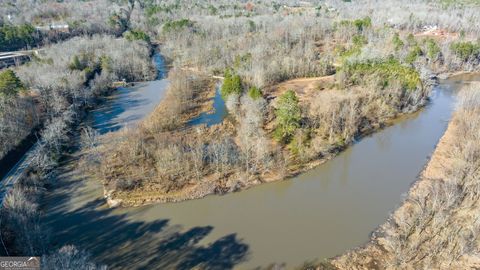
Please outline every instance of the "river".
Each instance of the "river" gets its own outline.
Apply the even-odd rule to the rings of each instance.
[[[154,64],[157,70],[157,78],[153,81],[135,83],[133,87],[120,87],[111,95],[107,97],[102,105],[93,110],[90,116],[93,123],[92,127],[96,129],[101,134],[116,131],[125,126],[132,126],[137,122],[142,119],[148,114],[154,110],[165,94],[169,82],[165,78],[167,73],[164,59],[159,53],[155,53],[153,57]]]
[[[101,184],[93,180],[83,178],[75,169],[75,157],[60,168],[58,181],[46,196],[43,207],[46,213],[45,222],[53,229],[52,237],[57,247],[67,244],[74,244],[91,252],[94,259],[108,265],[113,269],[190,269],[195,266],[211,269],[257,269],[273,263],[286,263],[287,267],[298,266],[305,261],[332,257],[368,241],[369,234],[388,217],[389,212],[394,210],[419,174],[446,128],[453,109],[455,91],[462,85],[464,80],[474,80],[478,77],[458,77],[444,81],[432,92],[432,102],[416,114],[404,117],[396,124],[362,139],[333,159],[318,167],[293,179],[262,185],[245,191],[219,196],[209,196],[203,199],[169,204],[158,204],[135,208],[109,209],[104,203]]]

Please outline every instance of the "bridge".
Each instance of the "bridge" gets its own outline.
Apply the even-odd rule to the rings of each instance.
[[[0,53],[0,69],[5,68],[12,66],[15,66],[20,65],[30,60],[30,56],[27,54],[22,53],[18,52],[7,52],[3,53]]]
[[[17,66],[25,63],[31,60],[31,55],[37,55],[44,49],[33,49],[31,50],[24,50],[8,52],[0,52],[0,69],[6,68],[12,66]]]

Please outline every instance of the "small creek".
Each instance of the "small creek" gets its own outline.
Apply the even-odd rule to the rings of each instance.
[[[220,82],[216,84],[215,95],[213,101],[213,111],[205,112],[202,113],[194,119],[190,120],[187,124],[191,126],[202,124],[209,126],[220,124],[227,115],[227,109],[225,105],[224,101],[221,95],[220,90],[222,84]]]
[[[468,80],[479,80],[479,76],[464,76],[443,81],[432,93],[432,102],[418,113],[403,118],[394,125],[362,139],[335,158],[312,170],[290,180],[266,184],[244,191],[223,196],[209,196],[203,199],[171,204],[158,204],[135,208],[108,209],[102,199],[102,187],[98,182],[82,178],[71,166],[65,166],[60,173],[55,189],[46,196],[45,203],[46,222],[53,228],[52,237],[56,245],[75,244],[90,251],[94,258],[109,265],[113,269],[189,269],[198,265],[208,269],[253,269],[271,264],[285,262],[289,268],[302,264],[304,261],[332,257],[366,242],[371,232],[387,218],[389,213],[395,209],[426,163],[436,144],[445,131],[453,109],[455,92]],[[97,117],[99,128],[110,128],[120,126],[122,121],[134,118],[128,109],[110,119]],[[160,82],[147,82],[147,88]],[[132,88],[128,95],[137,96]],[[123,98],[121,94],[116,99],[122,102]],[[107,113],[113,108],[103,108]]]

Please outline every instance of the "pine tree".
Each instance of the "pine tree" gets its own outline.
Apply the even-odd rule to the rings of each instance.
[[[9,69],[0,73],[0,96],[5,97],[12,97],[17,95],[19,91],[23,89],[24,87],[22,83],[18,77],[16,76],[15,72]]]
[[[295,132],[300,126],[301,115],[301,111],[298,98],[293,90],[289,90],[280,97],[278,102],[276,111],[277,127],[275,131],[275,135],[276,139],[280,141],[287,142],[291,139]]]
[[[228,69],[227,69],[224,74],[224,80],[223,84],[221,88],[221,94],[223,99],[226,100],[226,99],[229,95],[234,94],[240,95],[242,92],[242,86],[241,79],[239,75],[232,75],[232,72]]]

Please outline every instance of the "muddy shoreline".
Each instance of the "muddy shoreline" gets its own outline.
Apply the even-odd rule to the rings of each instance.
[[[183,202],[189,200],[195,200],[204,198],[210,195],[223,195],[234,192],[240,192],[267,183],[282,181],[287,181],[313,169],[336,157],[339,154],[347,149],[353,144],[358,141],[388,127],[392,126],[399,122],[404,118],[421,112],[429,102],[428,96],[420,107],[413,111],[401,113],[383,123],[383,124],[372,126],[362,131],[353,142],[333,148],[328,154],[316,159],[303,163],[292,164],[286,173],[282,175],[271,175],[261,178],[257,176],[257,180],[244,182],[243,185],[233,190],[227,190],[222,186],[229,178],[223,180],[219,182],[203,182],[194,186],[190,186],[182,190],[168,194],[152,194],[151,197],[145,195],[147,192],[140,190],[132,192],[140,194],[142,198],[137,200],[126,200],[120,196],[116,196],[115,192],[110,191],[104,186],[103,192],[107,204],[111,207],[138,207],[158,203],[174,203]],[[211,107],[211,102],[208,101],[196,109],[192,115],[194,116],[206,111]],[[217,132],[224,132],[231,128],[228,124],[224,123],[215,128]],[[181,119],[185,120],[187,118],[183,115]]]
[[[449,182],[448,170],[454,170],[456,160],[452,156],[452,152],[455,148],[455,144],[456,138],[459,134],[457,124],[458,120],[455,111],[449,122],[446,130],[436,145],[435,149],[422,170],[416,179],[411,185],[404,199],[387,220],[376,228],[371,234],[370,240],[366,243],[351,249],[342,254],[331,259],[328,263],[339,269],[351,269],[352,266],[356,269],[366,269],[384,267],[384,263],[391,259],[395,255],[388,252],[384,245],[388,245],[386,229],[390,223],[395,223],[395,220],[401,220],[405,217],[405,213],[409,213],[413,215],[412,208],[416,198],[423,198],[427,201],[431,191],[438,182]],[[445,75],[449,80],[463,76],[478,76],[478,72],[457,72]]]
[[[442,158],[442,153],[448,150],[448,143],[455,132],[453,123],[449,122],[447,129],[439,141],[438,141],[434,151],[420,173],[418,175],[417,179],[411,185],[403,202],[394,211],[393,216],[398,212],[403,210],[406,207],[407,199],[414,194],[425,188],[425,186],[429,185],[432,180],[429,176],[435,169],[433,168],[439,166],[438,160]],[[361,253],[361,256],[366,253],[373,258],[379,258],[383,255],[381,253],[382,247],[377,242],[379,238],[383,236],[381,229],[382,223],[379,227],[372,231],[370,240],[361,246],[355,247],[341,255],[332,258],[330,262],[339,269],[344,269],[344,265],[349,256],[356,253]],[[362,266],[375,268],[377,264],[375,261],[369,258],[365,258]]]
[[[234,190],[229,191],[221,188],[220,182],[203,182],[195,186],[191,186],[183,190],[169,194],[153,195],[150,197],[144,197],[139,200],[131,201],[116,197],[114,193],[113,194],[104,187],[104,192],[107,203],[110,207],[136,207],[158,203],[173,203],[191,200],[201,199],[210,195],[222,195],[233,192],[240,192],[246,190],[264,183],[268,183],[280,181],[285,181],[300,175],[313,169],[336,157],[340,153],[349,148],[354,142],[335,148],[326,155],[316,159],[303,163],[293,164],[288,170],[285,175],[265,177],[260,181],[248,181],[241,186]],[[428,97],[423,104],[414,111],[406,112],[398,114],[392,119],[387,120],[384,124],[373,126],[369,129],[362,131],[355,141],[360,140],[390,126],[394,125],[399,122],[404,118],[421,112],[430,101]],[[450,72],[435,75],[435,78],[440,78],[444,81],[444,78],[451,79],[458,76],[479,74],[475,72]],[[188,119],[208,110],[213,104],[209,101],[203,103],[193,114],[187,116],[182,116],[183,119]],[[431,87],[433,88],[439,85],[438,79]],[[218,128],[220,132],[225,129],[222,124]],[[202,98],[212,98],[212,93],[210,92],[207,97],[203,96]],[[138,192],[143,193],[140,189]]]
[[[125,252],[140,252],[144,258],[159,258],[162,248],[150,250],[138,236],[127,237],[124,230],[134,224],[143,224],[138,230],[143,234],[148,226],[160,220],[167,220],[172,226],[181,228],[185,231],[204,226],[214,228],[208,236],[194,247],[204,247],[227,235],[234,234],[248,246],[249,253],[244,262],[238,265],[239,269],[249,269],[275,262],[284,262],[291,268],[305,260],[329,258],[368,241],[370,232],[387,218],[387,214],[400,203],[400,194],[408,191],[411,184],[416,178],[447,126],[443,119],[449,119],[450,91],[438,91],[440,95],[432,95],[432,102],[420,113],[407,115],[399,124],[393,125],[364,138],[341,152],[328,162],[299,176],[293,181],[279,181],[268,183],[240,192],[234,192],[219,196],[207,196],[200,200],[194,200],[177,203],[155,204],[151,203],[147,206],[131,208],[124,207],[108,208],[103,197],[101,183],[94,179],[86,179],[84,173],[78,170],[78,161],[70,161],[70,167],[65,167],[58,189],[54,187],[48,195],[48,205],[44,207],[48,222],[56,229],[55,238],[59,246],[73,242],[85,249],[91,250],[97,260],[122,269],[140,268],[141,263],[120,267],[121,258]],[[109,230],[121,226],[114,235],[125,235],[124,241],[129,243],[126,250],[121,243],[104,252],[105,241],[98,239],[98,229],[110,236]],[[169,230],[147,232],[149,246],[161,247]],[[296,246],[296,252],[286,249],[280,249],[272,253],[272,247],[289,246]],[[288,235],[290,228],[297,228],[301,233]],[[114,226],[106,226],[106,221],[116,221]],[[395,166],[396,160],[404,162]]]

